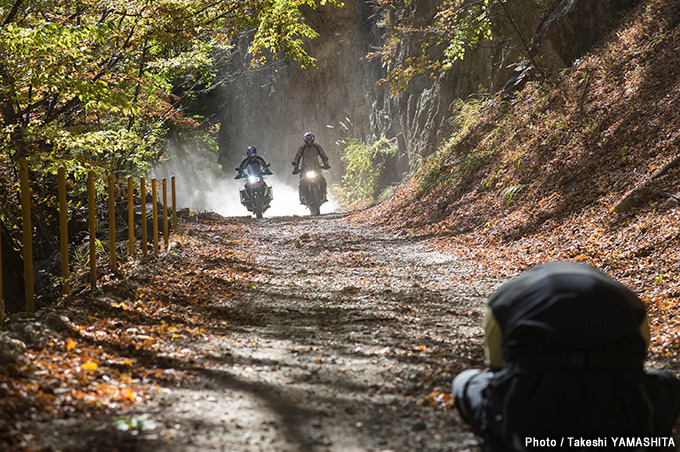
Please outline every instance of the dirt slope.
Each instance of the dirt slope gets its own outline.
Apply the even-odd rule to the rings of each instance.
[[[620,25],[588,55],[550,80],[531,83],[513,97],[490,96],[459,105],[453,116],[458,132],[393,199],[356,217],[415,237],[430,236],[438,240],[440,249],[477,259],[489,275],[501,275],[521,271],[545,261],[568,260],[591,263],[632,288],[647,302],[653,330],[653,351],[671,357],[677,365],[680,346],[680,319],[677,315],[680,290],[680,240],[679,163],[680,149],[680,0],[647,0],[640,3]]]

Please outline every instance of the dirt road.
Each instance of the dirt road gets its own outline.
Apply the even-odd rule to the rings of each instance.
[[[130,418],[143,421],[134,432],[112,432],[105,418],[100,425],[63,423],[47,429],[56,433],[51,443],[96,449],[190,451],[218,450],[237,451],[481,451],[478,439],[464,426],[453,407],[449,392],[452,377],[464,368],[483,365],[481,317],[486,297],[501,281],[474,279],[472,263],[429,250],[424,243],[356,225],[340,213],[317,217],[235,218],[185,222],[185,238],[168,256],[160,258],[160,265],[178,265],[208,244],[223,254],[216,263],[244,268],[248,275],[222,294],[213,293],[210,309],[240,313],[251,321],[225,323],[221,335],[199,336],[183,343],[179,354],[197,357],[192,379],[181,384],[160,386],[148,403],[139,406]],[[242,240],[228,234],[226,229],[239,231]]]

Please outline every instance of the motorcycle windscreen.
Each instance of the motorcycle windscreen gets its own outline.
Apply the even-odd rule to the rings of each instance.
[[[248,163],[245,169],[246,174],[250,175],[251,176],[262,177],[262,174],[260,164],[256,162],[248,162]]]

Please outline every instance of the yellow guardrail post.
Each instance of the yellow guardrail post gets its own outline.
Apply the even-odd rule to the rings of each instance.
[[[129,251],[129,255],[132,256],[135,254],[135,247],[134,224],[134,208],[133,191],[134,193],[133,184],[133,178],[128,176],[127,181],[127,189],[128,211],[128,233]]]
[[[178,229],[177,221],[176,196],[176,189],[175,178],[174,174],[171,178],[171,193],[172,197],[173,219],[173,233],[177,235]]]
[[[163,177],[162,182],[162,186],[163,208],[163,216],[164,236],[164,240],[165,250],[167,251],[169,244],[169,230],[168,217],[167,194],[167,179]]]
[[[109,228],[109,240],[110,262],[110,270],[115,273],[117,270],[116,247],[115,220],[115,185],[116,179],[114,175],[108,175],[107,179],[108,183],[108,206]]]
[[[65,169],[63,166],[58,168],[58,190],[59,204],[60,226],[61,271],[62,281],[62,295],[66,298],[70,296],[69,267],[68,238],[68,217],[66,193],[66,184]]]
[[[1,227],[0,230],[0,330],[2,329],[4,322],[4,299],[3,294],[2,267],[2,249],[1,242],[2,244]]]
[[[148,253],[147,221],[146,202],[146,181],[145,177],[140,177],[140,197],[141,201],[142,235],[142,242],[141,244],[143,257],[147,257]]]
[[[94,182],[95,174],[93,170],[88,171],[88,220],[90,245],[89,247],[90,269],[90,281],[91,291],[96,290],[97,273],[96,250],[96,228],[95,205],[95,199]]]
[[[157,255],[159,254],[158,232],[158,223],[157,200],[157,181],[154,177],[152,180],[152,208],[153,216],[152,214],[153,224],[153,236],[154,254]]]
[[[24,274],[25,288],[25,296],[26,312],[31,315],[35,314],[34,286],[32,246],[32,231],[30,201],[30,193],[28,177],[28,164],[26,159],[22,158],[19,163],[20,171],[20,181],[22,205],[23,227]]]
[[[22,216],[25,293],[26,312],[30,315],[34,315],[36,310],[34,288],[33,253],[31,211],[31,200],[27,159],[23,158],[19,160],[20,190]],[[62,294],[65,300],[70,297],[70,271],[68,241],[68,210],[66,180],[66,168],[58,167],[58,208],[59,212]],[[90,266],[90,290],[95,291],[97,284],[97,259],[95,171],[89,170],[87,179],[88,205],[89,256]],[[107,178],[108,186],[108,204],[110,267],[113,273],[117,271],[115,216],[115,189],[116,177],[110,174]],[[134,179],[128,176],[127,181],[129,249],[130,256],[135,255],[134,214]],[[141,246],[144,257],[148,254],[146,187],[146,177],[140,177],[140,186],[142,222],[142,242]],[[153,209],[153,240],[154,252],[157,256],[160,252],[158,218],[158,181],[154,178],[151,182]],[[167,179],[162,178],[162,187],[164,242],[166,251],[169,246],[169,237],[170,233]],[[175,176],[171,176],[172,223],[173,232],[177,231],[176,187]],[[4,309],[2,269],[2,249],[0,245],[0,328],[2,328],[5,315]]]

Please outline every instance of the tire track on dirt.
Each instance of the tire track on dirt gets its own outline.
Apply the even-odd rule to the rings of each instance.
[[[231,334],[209,344],[215,364],[201,372],[202,378],[193,388],[165,389],[144,412],[162,425],[154,434],[170,450],[384,451],[431,450],[478,450],[478,443],[454,411],[448,394],[450,381],[457,371],[482,362],[480,318],[486,296],[499,281],[472,280],[468,262],[427,250],[425,244],[393,236],[359,225],[351,225],[341,214],[318,217],[280,217],[256,221],[244,217],[226,220],[241,224],[247,233],[248,251],[253,262],[252,279],[225,302],[225,307],[248,309],[259,318],[257,325],[237,327]],[[197,351],[206,344],[196,343]]]

